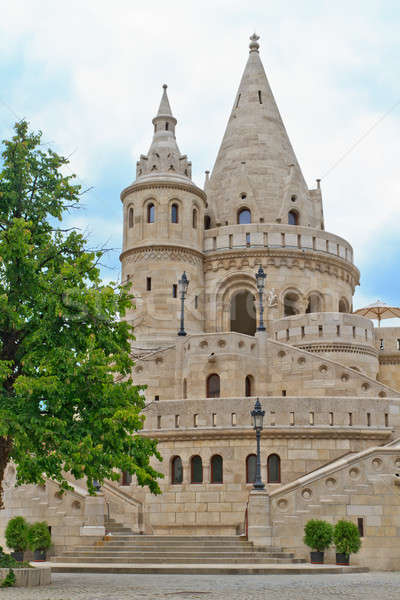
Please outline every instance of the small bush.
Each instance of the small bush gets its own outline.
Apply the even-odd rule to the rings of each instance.
[[[19,562],[15,559],[9,554],[3,553],[3,554],[0,558],[0,568],[35,568],[31,566],[29,562],[23,561],[25,562]]]
[[[321,520],[311,520],[306,523],[304,530],[305,534],[303,539],[304,543],[312,549],[321,552],[328,548],[332,542],[333,534],[333,526],[328,522]]]
[[[345,520],[341,520],[334,526],[333,536],[333,540],[336,548],[336,552],[348,556],[351,554],[357,553],[361,547],[361,541],[359,532],[357,526],[353,523]]]
[[[44,522],[37,522],[30,526],[28,530],[28,546],[30,550],[34,551],[38,550],[45,551],[50,547],[51,543],[51,537],[49,532],[47,523],[43,521]]]
[[[16,577],[14,571],[10,568],[8,572],[8,573],[3,581],[0,585],[1,588],[12,587],[15,585],[16,581]]]
[[[25,551],[27,548],[27,541],[28,529],[29,527],[25,519],[21,516],[17,516],[9,521],[6,528],[5,535],[7,546],[15,551]]]

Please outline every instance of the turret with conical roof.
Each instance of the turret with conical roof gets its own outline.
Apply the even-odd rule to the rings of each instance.
[[[134,322],[136,339],[140,342],[158,345],[162,339],[174,339],[179,328],[180,302],[178,295],[178,281],[185,270],[190,282],[186,303],[186,317],[185,324],[188,332],[203,330],[203,305],[204,287],[203,264],[203,228],[206,194],[191,181],[191,165],[186,156],[180,153],[175,136],[176,120],[172,113],[167,94],[167,87],[164,83],[162,97],[158,112],[152,121],[154,128],[153,138],[147,155],[141,155],[137,165],[137,179],[121,193],[124,209],[124,226],[123,249],[121,256],[123,281],[132,280],[136,308],[128,317]]]
[[[233,224],[237,222],[238,211],[245,206],[251,211],[252,222],[279,223],[288,223],[288,214],[291,210],[298,225],[323,228],[322,210],[320,194],[310,193],[308,189],[288,136],[265,73],[259,54],[259,37],[254,34],[251,38],[249,57],[238,90],[224,136],[207,189],[210,212],[217,225]]]
[[[157,115],[153,118],[154,132],[153,139],[147,155],[141,155],[140,159],[137,163],[137,180],[143,181],[149,178],[159,177],[177,179],[185,181],[191,180],[191,162],[188,161],[186,155],[181,155],[176,141],[175,132],[177,121],[172,113],[167,93],[167,85],[163,84],[163,93]]]

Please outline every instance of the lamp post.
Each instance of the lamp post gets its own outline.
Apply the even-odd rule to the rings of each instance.
[[[258,398],[257,399],[254,408],[251,412],[253,423],[253,427],[256,431],[257,449],[256,472],[256,476],[253,488],[257,490],[262,490],[265,486],[261,478],[261,471],[260,448],[260,435],[263,428],[263,420],[265,413],[262,409],[261,405]]]
[[[263,294],[265,283],[266,275],[261,265],[260,265],[258,270],[255,275],[256,281],[259,297],[259,324],[256,331],[265,331],[263,319],[264,308],[263,305]]]
[[[178,288],[181,300],[181,309],[180,324],[180,328],[178,332],[178,336],[186,336],[186,333],[184,329],[184,303],[189,283],[185,271],[184,271],[181,278],[178,282]]]

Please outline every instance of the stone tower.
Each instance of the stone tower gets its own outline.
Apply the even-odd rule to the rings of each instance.
[[[176,141],[175,132],[177,121],[172,113],[167,94],[167,86],[164,85],[160,107],[153,121],[154,129],[153,139],[147,155],[141,155],[137,165],[136,180],[120,194],[123,205],[123,250],[121,256],[123,281],[132,280],[136,308],[131,315],[137,336],[142,342],[147,340],[150,344],[154,338],[166,340],[176,336],[179,320],[178,280],[185,271],[190,282],[189,292],[186,303],[186,317],[185,326],[189,333],[203,330],[203,262],[202,257],[205,193],[191,181],[191,165],[186,156],[181,154]]]

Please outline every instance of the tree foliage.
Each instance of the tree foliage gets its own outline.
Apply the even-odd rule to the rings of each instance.
[[[41,135],[30,132],[26,120],[15,124],[15,133],[11,140],[3,141],[0,181],[0,485],[10,458],[17,464],[17,483],[43,483],[45,476],[57,480],[65,490],[69,486],[63,472],[70,472],[77,480],[86,476],[89,489],[93,493],[93,480],[118,479],[117,468],[136,475],[139,484],[158,494],[157,473],[150,464],[151,456],[161,460],[155,441],[137,434],[143,426],[144,400],[131,378],[132,363],[130,346],[133,335],[129,324],[122,319],[132,300],[128,286],[105,285],[101,282],[98,264],[104,252],[86,250],[86,239],[78,230],[63,230],[60,223],[65,213],[78,207],[82,192],[73,177],[62,174],[68,161],[50,149],[44,150],[41,144]]]

